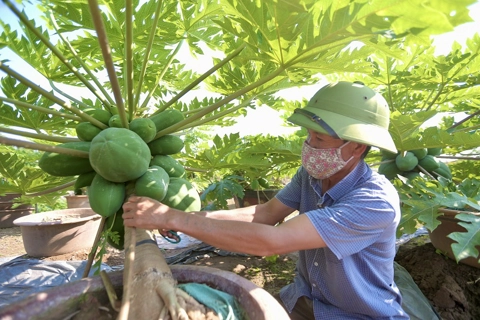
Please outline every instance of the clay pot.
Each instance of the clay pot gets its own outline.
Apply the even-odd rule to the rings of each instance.
[[[67,208],[90,208],[89,200],[87,195],[75,195],[71,196],[65,196],[65,198],[67,202]]]
[[[83,249],[90,249],[92,246],[101,221],[101,216],[97,214],[90,208],[78,208],[76,209],[66,209],[39,213],[19,218],[14,221],[15,226],[20,226],[25,250],[29,256],[36,257],[46,257],[69,253]]]
[[[440,225],[432,231],[429,231],[429,234],[432,245],[437,249],[441,251],[448,257],[454,260],[456,260],[452,250],[451,245],[455,241],[448,237],[448,235],[454,232],[468,232],[465,228],[458,224],[458,222],[468,223],[455,218],[456,215],[460,213],[469,213],[465,211],[450,210],[448,209],[439,209],[444,215],[436,218],[441,221]],[[469,257],[461,260],[458,262],[478,268],[480,268],[480,264],[478,261],[480,258],[480,254],[477,258]],[[477,249],[480,250],[480,246],[477,246]]]
[[[288,320],[289,317],[277,300],[266,291],[244,278],[234,273],[209,267],[181,265],[171,265],[173,277],[180,283],[188,283],[193,282],[206,284],[214,288],[230,294],[236,298],[247,314],[248,318],[254,320]],[[109,301],[101,279],[97,276],[76,281],[35,294],[23,300],[11,304],[0,310],[0,319],[31,320],[29,319],[48,320],[64,319],[76,311],[88,292],[97,298],[101,304],[105,304]],[[109,272],[109,277],[119,297],[121,296],[123,277],[122,271]]]
[[[18,218],[29,215],[34,212],[33,206],[28,204],[22,204],[18,206],[13,209],[14,202],[15,198],[22,196],[20,193],[9,193],[4,196],[0,196],[0,228],[8,228],[15,227],[13,221]]]

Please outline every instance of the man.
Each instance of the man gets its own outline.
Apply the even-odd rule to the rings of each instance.
[[[297,109],[288,120],[307,129],[309,133],[302,150],[302,165],[289,184],[267,203],[240,209],[224,211],[186,213],[168,207],[156,201],[143,197],[132,197],[124,205],[124,222],[126,226],[148,229],[175,230],[185,233],[218,248],[260,256],[265,256],[300,251],[294,282],[284,287],[280,293],[281,300],[292,319],[409,319],[401,306],[401,296],[394,280],[395,233],[400,217],[399,199],[395,189],[387,179],[371,170],[363,160],[371,145],[392,152],[397,152],[394,143],[388,131],[389,119],[389,108],[384,98],[361,83],[338,82],[321,88],[303,109]],[[280,224],[275,225],[297,209],[300,214]]]

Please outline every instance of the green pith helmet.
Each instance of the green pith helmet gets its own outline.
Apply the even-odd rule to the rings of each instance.
[[[350,82],[340,81],[340,82],[329,84],[321,88],[311,99],[305,108],[299,109],[295,109],[294,113],[288,118],[288,121],[311,130],[346,140],[352,141],[386,150],[397,154],[397,150],[388,129],[389,125],[389,108],[385,99],[379,94],[359,82],[352,83]]]

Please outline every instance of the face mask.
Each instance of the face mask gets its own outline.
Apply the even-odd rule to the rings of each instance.
[[[330,177],[342,169],[353,157],[353,156],[346,161],[343,160],[341,154],[341,149],[350,142],[349,141],[338,148],[317,149],[313,148],[305,140],[302,150],[302,164],[309,174],[311,176],[316,179],[322,180]]]

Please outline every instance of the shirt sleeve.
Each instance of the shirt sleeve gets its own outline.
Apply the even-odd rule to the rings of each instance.
[[[329,248],[339,259],[356,253],[367,247],[378,240],[382,235],[391,225],[396,216],[395,210],[385,198],[381,196],[377,196],[375,190],[361,189],[347,195],[342,199],[331,206],[305,212]]]

